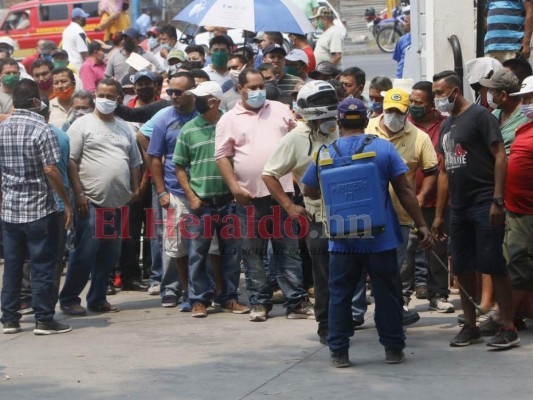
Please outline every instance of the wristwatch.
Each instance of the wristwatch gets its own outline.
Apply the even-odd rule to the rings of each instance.
[[[500,207],[505,207],[505,202],[503,198],[501,197],[497,197],[492,199],[492,203]]]

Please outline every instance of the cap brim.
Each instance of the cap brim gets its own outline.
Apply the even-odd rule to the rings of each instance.
[[[383,109],[385,110],[393,108],[400,110],[401,111],[399,112],[406,113],[408,109],[408,106],[406,105],[400,104],[396,102],[384,102],[383,105]]]
[[[533,88],[530,88],[532,89],[526,91],[522,91],[514,93],[509,94],[509,96],[514,97],[519,97],[531,94],[533,94]]]
[[[485,78],[483,78],[479,80],[479,84],[484,87],[489,88],[495,89],[499,89],[500,88],[491,81],[492,80]]]

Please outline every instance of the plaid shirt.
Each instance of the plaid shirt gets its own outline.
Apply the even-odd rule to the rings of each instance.
[[[44,167],[58,163],[60,159],[60,150],[57,137],[53,134],[45,122],[43,117],[33,112],[21,109],[15,109],[11,117],[0,123],[0,168],[2,176],[2,182],[1,186],[3,198],[1,210],[1,217],[3,221],[10,223],[28,223],[42,218],[56,211],[57,207],[52,188],[48,182],[44,172]]]

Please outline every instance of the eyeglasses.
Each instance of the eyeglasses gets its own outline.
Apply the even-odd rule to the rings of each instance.
[[[169,97],[173,97],[174,94],[176,97],[180,97],[184,92],[184,91],[177,89],[167,89],[166,92]]]

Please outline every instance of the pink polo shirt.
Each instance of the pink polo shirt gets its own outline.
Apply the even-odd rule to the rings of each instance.
[[[250,192],[253,196],[260,197],[269,196],[270,193],[261,178],[264,166],[277,147],[278,141],[296,126],[290,110],[287,106],[279,102],[267,100],[262,108],[257,112],[246,110],[243,106],[241,100],[229,111],[222,116],[216,127],[215,152],[215,159],[220,159],[226,157],[232,158],[236,177],[240,186]],[[291,173],[280,178],[281,185],[287,193],[293,193],[294,190]]]
[[[98,82],[104,78],[106,65],[104,64],[97,64],[91,57],[87,57],[83,63],[80,69],[79,74],[82,81],[84,90],[94,93],[96,92],[96,86]]]

